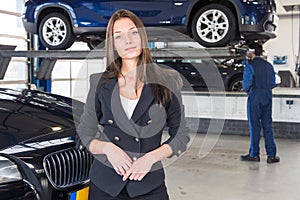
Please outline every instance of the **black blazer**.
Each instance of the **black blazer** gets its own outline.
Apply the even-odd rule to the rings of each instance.
[[[162,144],[162,134],[165,127],[168,127],[169,138],[163,142],[171,146],[174,155],[179,155],[186,150],[187,144],[189,141],[188,129],[184,117],[184,110],[180,92],[180,88],[173,86],[177,84],[173,80],[181,77],[177,74],[172,76],[168,81],[173,92],[172,100],[164,109],[155,103],[150,84],[144,84],[142,92],[131,119],[129,121],[124,111],[120,100],[118,82],[116,78],[110,79],[103,84],[99,84],[100,80],[101,74],[93,74],[90,78],[90,88],[85,107],[84,112],[81,117],[78,129],[78,133],[82,143],[87,147],[91,141],[96,138],[105,141],[109,141],[115,144],[124,150],[134,160],[146,153],[157,148]],[[133,180],[122,181],[122,177],[115,172],[105,155],[94,155],[95,159],[90,170],[90,180],[101,189],[112,196],[117,196],[126,185],[128,194],[132,197],[148,193],[149,192],[160,185],[164,182],[165,176],[161,162],[155,163],[150,172],[146,175],[142,181],[131,181]]]

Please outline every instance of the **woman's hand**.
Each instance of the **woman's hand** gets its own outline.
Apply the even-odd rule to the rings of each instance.
[[[114,144],[112,143],[106,143],[103,147],[103,153],[107,155],[108,160],[112,165],[117,174],[124,176],[127,170],[131,168],[132,166],[132,161],[130,157],[120,148]]]
[[[150,170],[153,164],[156,162],[154,157],[153,156],[149,154],[145,154],[145,155],[139,158],[135,161],[134,161],[132,165],[126,172],[123,176],[123,181],[127,180],[128,178],[131,180],[136,180],[141,181],[146,175]]]
[[[117,174],[123,176],[128,169],[132,166],[132,161],[130,157],[120,148],[114,144],[110,142],[102,141],[97,139],[93,139],[95,140],[92,140],[89,146],[89,151],[93,154],[105,154],[107,157],[109,162],[110,162]]]

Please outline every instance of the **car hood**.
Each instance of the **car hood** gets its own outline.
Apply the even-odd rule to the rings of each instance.
[[[0,92],[0,151],[19,145],[28,147],[37,144],[46,146],[48,142],[59,144],[62,140],[63,142],[70,141],[74,141],[75,132],[75,128],[72,115],[70,113],[70,109],[65,110],[60,107],[55,106],[44,101],[44,102],[32,97],[25,97],[21,95],[13,95]]]

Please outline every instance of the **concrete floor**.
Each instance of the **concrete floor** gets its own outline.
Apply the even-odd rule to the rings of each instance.
[[[187,152],[178,159],[166,163],[166,180],[169,194],[171,200],[300,200],[300,141],[281,139],[276,139],[278,154],[281,159],[281,163],[271,164],[267,164],[263,138],[261,141],[261,159],[260,163],[242,162],[239,159],[240,155],[247,153],[249,146],[249,137],[245,136],[222,135],[218,140],[211,152],[205,158],[200,159],[198,155],[201,145],[204,139],[204,135],[198,133],[194,138],[190,147]]]

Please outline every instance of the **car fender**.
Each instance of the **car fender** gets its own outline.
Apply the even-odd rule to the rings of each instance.
[[[37,23],[39,19],[41,13],[47,9],[52,8],[58,8],[63,9],[67,14],[68,12],[68,16],[72,25],[72,27],[77,26],[78,26],[77,19],[76,15],[73,9],[73,8],[66,4],[62,3],[58,2],[60,3],[45,3],[40,5],[36,7],[34,15],[35,23]]]
[[[241,31],[242,22],[241,19],[242,18],[241,9],[243,9],[243,5],[242,5],[241,1],[237,0],[229,0],[229,1],[234,8],[235,8],[235,12],[238,25],[238,30]]]
[[[44,191],[42,186],[41,184],[32,170],[20,159],[12,155],[8,154],[0,153],[0,155],[6,157],[11,160],[15,162],[17,165],[19,170],[22,175],[24,180],[28,182],[27,183],[34,186],[34,188],[38,193],[40,199],[44,199],[46,200],[43,195],[45,191]]]

